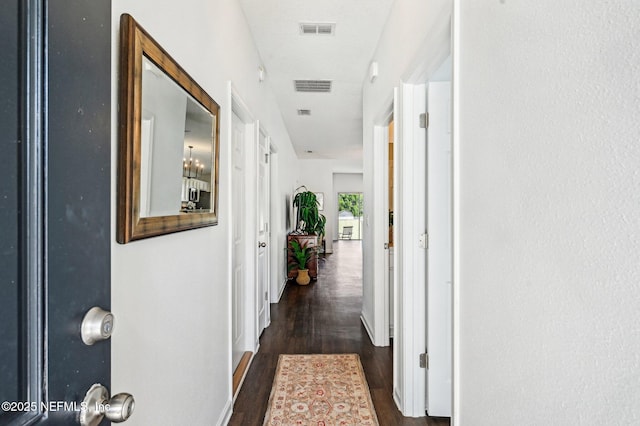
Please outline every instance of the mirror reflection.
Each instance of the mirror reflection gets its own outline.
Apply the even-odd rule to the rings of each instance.
[[[141,151],[140,200],[140,217],[150,217],[194,213],[209,213],[212,208],[213,141],[216,118],[159,68],[147,58],[143,56],[142,92]]]
[[[220,122],[219,115],[220,107],[210,95],[128,14],[122,14],[120,24],[119,120],[117,241],[123,245],[134,240],[216,225],[218,221],[219,132]]]

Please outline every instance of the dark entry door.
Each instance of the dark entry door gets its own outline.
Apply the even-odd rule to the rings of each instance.
[[[0,17],[0,174],[0,341],[0,424],[77,424],[83,410],[82,401],[90,387],[97,382],[110,387],[110,345],[108,339],[89,345],[83,343],[80,332],[82,319],[92,306],[110,309],[110,262],[111,52],[111,5],[109,0],[87,1],[4,0]]]

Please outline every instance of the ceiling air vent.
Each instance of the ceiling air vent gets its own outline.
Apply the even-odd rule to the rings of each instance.
[[[299,116],[309,116],[311,115],[311,111],[308,109],[298,109],[297,112]]]
[[[300,23],[300,33],[304,35],[333,35],[335,31],[335,23]]]
[[[331,92],[332,84],[332,80],[295,80],[294,83],[296,92],[308,92],[323,93],[327,93]]]

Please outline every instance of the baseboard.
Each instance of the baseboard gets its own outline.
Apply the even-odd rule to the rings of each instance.
[[[250,366],[255,354],[249,351],[245,351],[243,355],[237,368],[233,375],[232,380],[232,384],[233,401],[234,403],[238,395],[240,389],[245,379]]]
[[[282,283],[278,292],[278,296],[276,301],[275,302],[275,303],[279,303],[286,287],[287,281],[287,279],[285,279]]]
[[[396,405],[398,409],[401,413],[403,412],[402,401],[400,396],[398,393],[397,388],[394,388],[393,393],[393,398]]]
[[[364,316],[364,315],[361,314],[360,318],[362,323],[364,326],[366,331],[369,336],[371,343],[375,345],[375,341],[373,333],[371,327],[370,327],[368,322]]]
[[[232,415],[233,410],[232,412],[233,403],[231,400],[227,400],[222,412],[221,415],[216,423],[216,426],[224,426],[228,425]]]

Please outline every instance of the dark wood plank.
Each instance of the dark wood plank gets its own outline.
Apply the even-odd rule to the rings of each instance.
[[[280,303],[271,305],[271,324],[262,334],[260,350],[255,356],[237,398],[229,425],[245,426],[262,425],[280,353],[358,353],[361,359],[380,425],[414,425],[443,426],[451,424],[448,418],[404,418],[398,410],[392,397],[392,347],[374,347],[360,321],[362,298],[362,258],[360,241],[339,241],[334,244],[334,253],[320,257],[318,280],[306,286],[299,286],[292,281],[288,283]]]

